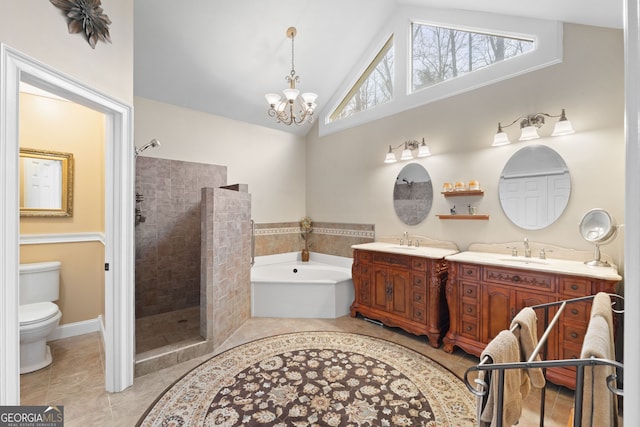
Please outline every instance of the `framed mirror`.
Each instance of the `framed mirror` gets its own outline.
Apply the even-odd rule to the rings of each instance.
[[[69,153],[41,150],[26,148],[20,148],[20,215],[25,216],[56,217],[60,216],[71,217],[73,210],[73,154]]]
[[[569,170],[565,162],[557,152],[547,146],[537,145],[532,145],[523,148],[513,154],[506,164],[500,177],[499,186],[499,197],[502,208],[506,216],[517,226],[529,230],[536,230],[544,228],[550,225],[558,219],[564,211],[568,203],[571,190],[571,183]]]
[[[431,179],[427,171],[422,165],[415,163],[410,163],[403,167],[396,179],[393,192],[393,200],[395,211],[400,220],[407,225],[416,225],[423,221],[427,216],[431,208],[433,200],[433,188]]]

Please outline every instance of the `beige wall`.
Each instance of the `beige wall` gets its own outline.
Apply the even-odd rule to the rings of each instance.
[[[473,242],[502,242],[522,239],[526,236],[531,240],[579,249],[592,248],[578,234],[578,224],[582,214],[593,207],[607,208],[622,224],[624,200],[624,144],[623,31],[565,24],[564,59],[563,63],[520,76],[352,129],[320,138],[313,128],[307,139],[307,162],[306,213],[316,221],[370,223],[376,225],[376,235],[400,235],[403,231],[452,241],[464,250]],[[557,222],[542,231],[527,231],[514,226],[503,214],[498,197],[499,174],[508,159],[517,149],[532,144],[546,144],[561,154],[570,168],[572,191],[567,210]],[[417,226],[406,226],[399,221],[393,208],[392,195],[395,178],[406,162],[387,165],[382,162],[389,145],[396,145],[407,139],[421,139],[424,135],[434,156],[416,161],[426,167],[433,181],[435,197],[432,209],[426,220]],[[557,115],[564,107],[577,132],[573,135],[516,143],[502,147],[490,148],[498,121],[509,122],[520,115],[543,111]],[[454,200],[439,195],[443,181],[478,179],[486,193],[483,198],[473,199],[480,213],[490,213],[490,221],[440,221],[435,215],[447,213]],[[603,246],[603,251],[611,254],[620,262],[623,238],[619,237],[613,243]],[[556,120],[552,118],[540,133],[549,136]],[[509,134],[516,140],[517,129],[510,129]]]
[[[227,183],[232,184],[239,183],[248,185],[248,190],[252,197],[252,217],[257,222],[276,222],[283,219],[294,220],[305,215],[305,143],[304,138],[279,131],[232,120],[142,98],[135,97],[135,144],[140,147],[154,138],[159,139],[162,146],[145,151],[142,155],[169,159],[213,164],[227,167]]]
[[[104,233],[105,194],[104,189],[104,147],[105,129],[104,116],[100,113],[67,101],[22,93],[20,99],[20,146],[36,149],[68,152],[74,155],[74,178],[73,217],[20,217],[20,235],[36,234]],[[20,263],[57,260],[62,262],[61,283],[61,294],[58,303],[63,314],[61,324],[93,319],[103,314],[104,290],[104,246],[101,242],[65,243],[39,245],[21,245]]]
[[[57,260],[61,262],[60,289],[60,299],[56,302],[62,313],[60,324],[65,324],[95,319],[103,313],[104,301],[104,273],[103,269],[104,255],[104,246],[98,242],[85,242],[81,243],[50,244],[34,245],[22,245],[20,252],[20,263],[27,263]]]
[[[80,34],[69,34],[66,19],[60,10],[48,1],[36,0],[3,0],[0,4],[0,42],[20,51],[80,81],[89,86],[129,104],[133,104],[133,2],[129,0],[111,0],[102,4],[104,11],[113,23],[109,27],[112,43],[99,42],[93,50]]]

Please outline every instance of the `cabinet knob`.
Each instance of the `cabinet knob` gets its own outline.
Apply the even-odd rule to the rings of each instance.
[[[416,317],[420,317],[422,316],[422,312],[420,311],[416,311],[415,314]]]
[[[472,275],[473,274],[473,270],[466,270],[466,274],[468,275]]]
[[[471,326],[467,326],[466,329],[468,331],[470,331],[474,328]]]
[[[578,286],[576,284],[572,284],[574,285],[571,285],[571,289],[574,290],[578,290]]]
[[[571,312],[573,315],[577,315],[579,312],[578,310],[574,308],[574,309],[571,310]]]
[[[469,307],[465,310],[469,313],[473,312],[472,311],[471,307]]]
[[[422,296],[420,295],[416,295],[415,297],[415,301],[420,301],[422,300]]]
[[[466,292],[467,294],[471,294],[472,293],[472,289],[467,289]]]
[[[573,339],[576,339],[578,336],[579,335],[575,332],[573,332],[570,334]]]
[[[512,276],[512,281],[515,282],[520,282],[521,280],[520,276],[516,275]]]

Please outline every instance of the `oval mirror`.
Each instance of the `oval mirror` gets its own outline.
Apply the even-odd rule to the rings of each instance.
[[[393,192],[393,200],[396,213],[402,222],[408,225],[416,225],[423,221],[427,216],[431,208],[433,200],[433,189],[431,179],[427,171],[422,165],[415,163],[410,163],[403,167],[396,179]]]
[[[614,237],[617,227],[614,220],[608,212],[602,209],[595,208],[585,213],[579,225],[580,235],[587,241],[594,244],[594,255],[592,260],[584,262],[585,264],[595,266],[608,266],[609,263],[601,260],[599,245],[606,242]]]
[[[567,165],[559,154],[549,147],[540,145],[532,145],[523,148],[513,154],[506,164],[502,172],[499,183],[499,197],[502,208],[505,214],[515,225],[528,230],[537,230],[547,227],[557,220],[563,212],[568,204],[571,188],[570,174]]]

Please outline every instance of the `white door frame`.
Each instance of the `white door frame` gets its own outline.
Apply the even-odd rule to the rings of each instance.
[[[133,384],[135,352],[134,341],[134,183],[133,112],[131,107],[92,88],[4,44],[0,44],[0,195],[0,305],[0,405],[20,405],[18,291],[19,239],[19,138],[19,86],[22,81],[105,114],[105,262],[111,267],[105,274],[105,309],[104,330],[105,352],[105,385],[108,392],[119,392]]]

